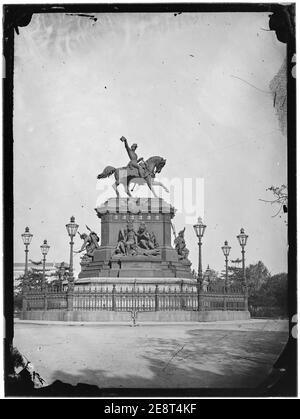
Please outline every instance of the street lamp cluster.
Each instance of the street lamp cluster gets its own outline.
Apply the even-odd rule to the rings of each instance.
[[[202,270],[202,240],[206,227],[200,216],[197,223],[193,226],[196,235],[198,239],[199,255],[198,264],[198,284],[201,288],[203,279]],[[246,300],[248,305],[248,286],[246,278],[245,265],[245,247],[247,243],[248,235],[246,235],[243,228],[241,228],[240,233],[237,238],[241,247],[242,257],[242,263],[243,281],[245,288]],[[221,248],[225,257],[225,290],[227,290],[228,284],[228,259],[230,252],[231,248],[228,244],[228,241],[226,240]]]
[[[246,277],[245,264],[245,247],[247,243],[248,235],[246,235],[243,228],[240,228],[240,234],[236,236],[241,247],[242,257],[242,266],[243,280],[243,284],[245,288],[246,308],[248,311],[248,286]],[[231,248],[228,244],[226,240],[223,247],[222,245],[222,250],[225,257],[225,291],[227,290],[228,284],[228,258]]]
[[[29,227],[25,227],[25,232],[21,235],[23,242],[25,246],[25,268],[24,270],[25,282],[28,276],[28,254],[29,250],[28,248],[30,244],[33,237],[33,234],[29,232]],[[43,244],[40,246],[43,257],[43,268],[42,285],[43,290],[45,287],[45,275],[46,255],[48,254],[50,247],[47,242],[47,240],[44,240]]]
[[[72,216],[69,223],[65,225],[70,239],[70,257],[69,274],[70,272],[69,279],[69,288],[72,289],[74,284],[73,265],[73,252],[74,238],[77,232],[79,225],[75,223],[75,218],[76,217]],[[25,281],[26,281],[28,274],[28,254],[29,250],[28,248],[30,244],[33,237],[29,230],[29,227],[25,227],[25,232],[21,235],[25,248],[25,267],[24,271]],[[40,247],[41,248],[41,252],[43,256],[43,266],[42,287],[44,291],[46,287],[45,274],[46,261],[46,257],[49,251],[50,247],[45,239]]]
[[[69,290],[73,290],[74,286],[73,261],[73,254],[74,238],[77,232],[79,225],[75,223],[75,217],[72,216],[69,223],[66,224],[67,231],[70,238],[70,253],[69,276],[69,282],[68,286]],[[203,278],[202,267],[202,240],[206,227],[207,227],[199,216],[197,223],[193,227],[198,240],[199,255],[198,264],[198,274],[197,279],[199,290],[201,290]],[[241,228],[240,233],[237,238],[242,249],[242,262],[243,280],[245,288],[246,300],[248,305],[248,289],[245,270],[245,247],[247,243],[248,235],[246,235],[243,228]],[[28,254],[29,250],[28,248],[31,242],[33,236],[30,232],[28,227],[26,227],[25,232],[21,235],[25,246],[25,281],[28,274]],[[225,257],[225,290],[227,290],[228,284],[228,258],[231,248],[226,240],[221,248]],[[50,247],[45,239],[43,243],[40,247],[43,257],[43,290],[46,286],[45,279],[45,273],[46,257],[49,251]]]

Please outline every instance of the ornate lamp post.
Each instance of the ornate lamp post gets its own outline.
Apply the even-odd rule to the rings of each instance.
[[[69,288],[72,289],[74,284],[73,267],[73,250],[74,240],[73,240],[77,232],[79,225],[75,223],[75,218],[73,215],[70,219],[70,221],[66,226],[67,231],[70,238],[70,254],[69,273]]]
[[[25,232],[21,235],[23,242],[25,246],[25,269],[24,274],[26,279],[28,272],[28,251],[29,253],[28,247],[30,244],[33,236],[29,231],[29,227],[25,227]]]
[[[245,309],[248,310],[248,285],[246,277],[245,264],[245,247],[247,242],[248,236],[249,235],[246,235],[243,228],[241,228],[240,230],[240,234],[236,236],[238,240],[242,250],[241,249],[242,255],[242,265],[243,277],[243,281],[245,288],[245,298],[246,300],[245,305]]]
[[[231,248],[228,244],[228,241],[224,241],[224,246],[222,246],[222,250],[225,257],[225,288],[224,286],[225,295],[227,294],[228,284],[228,258]],[[228,309],[227,308],[226,295],[224,298],[224,310]]]
[[[225,241],[224,244],[224,246],[222,246],[222,250],[225,257],[225,267],[226,269],[225,284],[226,289],[228,285],[228,258],[231,248],[228,244],[228,241]]]
[[[48,254],[50,247],[47,243],[47,240],[44,240],[43,244],[40,246],[43,257],[43,270],[42,287],[44,291],[46,288],[45,271],[46,259],[46,255]]]
[[[199,254],[198,265],[198,282],[202,283],[202,255],[201,251],[202,243],[202,238],[204,234],[206,227],[207,226],[203,224],[201,217],[198,218],[198,223],[193,226],[194,229],[197,237],[198,237]]]
[[[27,307],[26,298],[25,288],[27,284],[28,268],[28,252],[29,252],[28,248],[31,242],[33,235],[29,232],[29,227],[25,227],[25,232],[21,235],[23,242],[25,246],[25,262],[24,279],[22,282],[22,311],[26,311]]]
[[[202,307],[200,295],[202,290],[202,240],[206,227],[206,226],[202,221],[201,217],[198,218],[198,223],[193,226],[195,233],[198,238],[199,257],[198,262],[198,275],[197,279],[198,283],[198,310],[201,310]]]

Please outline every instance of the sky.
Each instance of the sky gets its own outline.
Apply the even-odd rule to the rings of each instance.
[[[138,144],[137,154],[146,158],[156,155],[166,158],[167,162],[159,178],[165,182],[192,183],[194,190],[192,197],[185,189],[174,221],[177,232],[186,226],[185,238],[193,266],[197,270],[197,243],[192,225],[200,214],[207,226],[202,247],[203,264],[219,271],[225,266],[221,247],[226,239],[231,247],[230,259],[240,258],[240,249],[236,236],[242,226],[249,236],[246,251],[246,264],[263,261],[272,274],[287,271],[287,229],[283,218],[273,217],[277,208],[259,200],[272,198],[266,190],[269,186],[287,184],[287,138],[281,131],[275,111],[269,84],[281,67],[286,55],[285,45],[278,41],[274,32],[268,30],[268,13],[184,13],[176,16],[172,13],[120,14],[95,14],[96,20],[63,14],[34,14],[29,26],[20,29],[20,34],[15,36],[14,109],[14,241],[15,262],[23,262],[25,255],[21,235],[28,224],[33,235],[29,257],[34,260],[41,260],[40,246],[45,238],[51,245],[47,260],[55,262],[69,261],[69,240],[65,226],[73,214],[83,233],[86,224],[100,235],[101,227],[94,208],[115,193],[95,178],[108,165],[119,167],[126,165],[129,159],[119,137],[125,136],[129,142]],[[143,187],[137,187],[133,193],[136,197],[144,195]],[[77,235],[74,249],[79,249],[82,243]],[[79,256],[75,255],[75,271],[79,271]],[[164,192],[163,198],[169,202],[173,197]],[[192,205],[191,200],[197,205],[193,212],[187,212]]]

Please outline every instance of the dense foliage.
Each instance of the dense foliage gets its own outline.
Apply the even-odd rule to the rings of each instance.
[[[261,260],[258,263],[250,265],[246,267],[246,277],[248,285],[249,295],[249,307],[252,317],[287,317],[287,292],[288,278],[286,273],[277,274],[272,276]],[[228,268],[228,283],[232,285],[243,284],[243,276],[242,269],[239,267],[232,266]],[[225,272],[223,271],[220,276],[218,281],[224,283],[225,276]]]
[[[261,286],[259,289],[251,294],[249,299],[249,303],[252,315],[258,317],[286,317],[288,312],[287,296],[288,278],[287,273],[281,273],[269,277]]]
[[[22,306],[22,295],[23,285],[27,288],[34,288],[41,289],[43,284],[43,276],[41,272],[34,270],[29,270],[26,277],[24,274],[15,279],[14,288],[14,305],[16,310],[21,310]],[[62,270],[59,266],[55,271],[49,275],[46,274],[46,283],[51,285],[53,287],[61,287],[62,281],[68,279],[69,275],[68,271]]]

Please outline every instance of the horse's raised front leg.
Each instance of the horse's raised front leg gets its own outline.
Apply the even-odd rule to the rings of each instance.
[[[162,183],[158,181],[152,181],[152,185],[155,186],[160,186],[167,192],[169,192],[168,188]]]
[[[157,199],[157,196],[153,188],[152,189],[153,182],[152,184],[152,180],[150,176],[146,178],[146,182],[149,188],[153,194],[155,198],[156,197]]]

